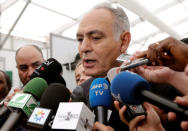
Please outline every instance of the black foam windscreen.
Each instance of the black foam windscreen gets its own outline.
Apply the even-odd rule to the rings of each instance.
[[[61,83],[65,85],[66,85],[66,82],[65,81],[60,74],[61,74],[62,70],[62,66],[61,65],[57,60],[53,58],[49,58],[48,60],[44,62],[39,66],[38,66],[30,77],[32,79],[36,77],[40,77],[46,80],[48,84],[48,85],[52,83]]]
[[[52,77],[48,80],[48,83],[49,85],[53,83],[58,83],[62,84],[66,86],[66,83],[64,79],[61,75],[56,75]]]
[[[83,88],[81,86],[77,86],[74,90],[71,95],[72,101],[73,102],[85,102],[83,103],[88,104],[86,102],[86,98],[84,96]]]
[[[68,102],[70,98],[70,92],[67,87],[62,84],[58,83],[52,83],[52,85],[51,83],[47,89],[46,89],[41,98],[40,103],[40,107],[51,109],[55,112],[56,112],[60,102]]]

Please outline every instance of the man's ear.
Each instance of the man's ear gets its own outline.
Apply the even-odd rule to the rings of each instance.
[[[121,37],[121,42],[122,40],[121,47],[121,53],[125,53],[125,52],[127,49],[129,45],[131,39],[131,35],[130,32],[123,32],[120,37]]]

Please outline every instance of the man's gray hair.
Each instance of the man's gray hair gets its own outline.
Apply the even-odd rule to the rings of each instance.
[[[108,3],[104,3],[97,5],[92,9],[105,9],[111,12],[115,19],[113,20],[115,20],[114,23],[114,27],[115,39],[117,40],[121,39],[120,38],[121,33],[125,31],[128,32],[130,31],[130,27],[129,20],[127,15],[122,8],[117,6],[115,8],[112,4]]]

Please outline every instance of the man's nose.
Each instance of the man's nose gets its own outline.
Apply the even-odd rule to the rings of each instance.
[[[91,48],[91,44],[89,40],[90,39],[84,38],[81,44],[80,43],[80,48],[79,48],[82,53],[85,52],[91,51],[92,47]]]

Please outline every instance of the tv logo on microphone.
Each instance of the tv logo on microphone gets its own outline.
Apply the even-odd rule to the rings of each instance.
[[[91,87],[91,90],[96,90],[94,91],[96,96],[99,95],[103,95],[103,94],[105,90],[108,90],[108,85],[105,83],[101,83],[103,84],[96,84]],[[99,91],[99,89],[100,89],[100,90]]]
[[[13,107],[11,108],[10,109],[10,110],[14,110],[12,108],[18,108],[23,110],[28,117],[30,116],[34,109],[34,108],[38,106],[37,102],[31,94],[23,93],[16,93],[13,98],[12,98],[8,104],[8,107]]]
[[[40,125],[44,125],[48,117],[51,112],[51,111],[52,110],[39,107],[36,107],[33,112],[28,121],[30,123],[39,124]]]
[[[73,114],[70,112],[65,113],[67,114],[59,114],[57,115],[57,119],[60,121],[70,121],[72,119],[78,119],[79,118],[79,114]]]
[[[37,123],[38,120],[40,123],[41,119],[44,119],[44,115],[45,115],[44,111],[41,110],[40,112],[40,110],[34,115],[34,119]]]
[[[95,118],[95,116],[93,112],[89,109],[88,108],[83,102],[70,102],[72,103],[67,102],[63,102],[61,103],[60,103],[57,111],[53,122],[52,129],[62,129],[66,130],[83,131],[91,131],[92,129]]]

